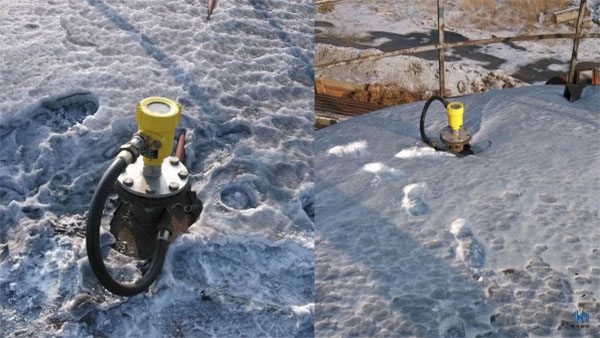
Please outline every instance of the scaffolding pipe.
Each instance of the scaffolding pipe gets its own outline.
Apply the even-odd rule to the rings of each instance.
[[[567,82],[571,84],[575,83],[575,74],[576,62],[578,51],[579,46],[580,38],[576,37],[573,41],[573,48],[568,77]],[[579,35],[581,31],[586,5],[586,0],[581,0],[580,3],[579,13],[575,33],[577,35]]]
[[[600,38],[600,33],[549,33],[551,34],[529,35],[523,35],[511,37],[495,37],[487,39],[473,40],[451,43],[445,43],[443,46],[438,44],[410,48],[389,52],[354,58],[345,60],[337,61],[315,66],[315,70],[323,70],[343,65],[363,62],[369,60],[371,61],[393,56],[413,54],[423,52],[435,50],[443,48],[455,48],[460,47],[517,41],[528,41],[550,39],[571,39]]]
[[[333,3],[337,2],[350,1],[348,0],[326,0],[322,1],[314,2],[314,6],[316,6],[328,3]]]
[[[442,47],[438,49],[439,63],[439,94],[441,97],[445,97],[445,77],[444,54],[444,24],[443,5],[442,0],[437,0],[438,12],[438,44]]]

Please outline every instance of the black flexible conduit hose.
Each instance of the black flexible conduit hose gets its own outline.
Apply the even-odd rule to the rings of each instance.
[[[426,102],[423,108],[420,120],[420,131],[421,137],[424,142],[438,151],[448,151],[448,149],[439,146],[437,142],[432,140],[428,138],[425,132],[425,120],[428,109],[430,105],[434,100],[439,100],[446,108],[449,102],[443,98],[439,96],[431,96]]]
[[[132,296],[142,292],[150,286],[161,272],[165,256],[169,245],[168,240],[169,235],[167,230],[160,231],[157,239],[157,243],[150,268],[143,275],[141,279],[133,283],[121,283],[112,278],[110,274],[107,270],[101,255],[100,242],[100,225],[104,207],[113,185],[119,175],[128,164],[126,160],[121,157],[117,157],[104,173],[92,198],[87,220],[86,239],[86,246],[89,262],[94,273],[102,285],[111,292],[121,296]]]

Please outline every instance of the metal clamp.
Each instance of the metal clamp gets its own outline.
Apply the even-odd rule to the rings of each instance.
[[[146,147],[146,140],[143,134],[136,132],[132,137],[130,141],[124,144],[119,148],[121,150],[117,156],[123,158],[130,164],[136,161],[140,154],[144,154]]]

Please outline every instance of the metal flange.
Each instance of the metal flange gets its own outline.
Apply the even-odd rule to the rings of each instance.
[[[440,133],[440,138],[444,144],[448,145],[449,149],[455,152],[461,152],[464,146],[470,142],[472,136],[471,132],[468,128],[463,125],[458,130],[454,130],[448,126],[442,129]]]
[[[160,168],[160,174],[155,176],[143,175],[149,171],[140,155],[136,161],[128,166],[119,176],[117,180],[119,187],[128,192],[137,196],[153,199],[158,199],[173,196],[179,194],[188,187],[189,172],[177,157],[168,157],[164,159]],[[158,171],[158,167],[156,167],[154,171]]]

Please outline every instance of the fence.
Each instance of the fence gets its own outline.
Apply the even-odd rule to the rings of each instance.
[[[315,70],[323,70],[342,65],[349,64],[358,63],[366,61],[401,55],[405,55],[434,50],[438,50],[439,62],[439,79],[440,95],[445,97],[445,86],[444,49],[469,46],[516,41],[529,41],[549,39],[568,38],[573,40],[573,48],[567,83],[574,83],[577,54],[580,40],[586,38],[600,38],[600,33],[581,33],[586,5],[586,0],[581,0],[577,22],[574,33],[539,34],[535,35],[521,35],[509,37],[495,37],[487,39],[473,40],[451,43],[444,43],[444,20],[442,0],[437,0],[438,16],[438,43],[436,44],[403,49],[390,52],[376,54],[367,56],[344,60],[331,62],[326,64],[315,66]]]

